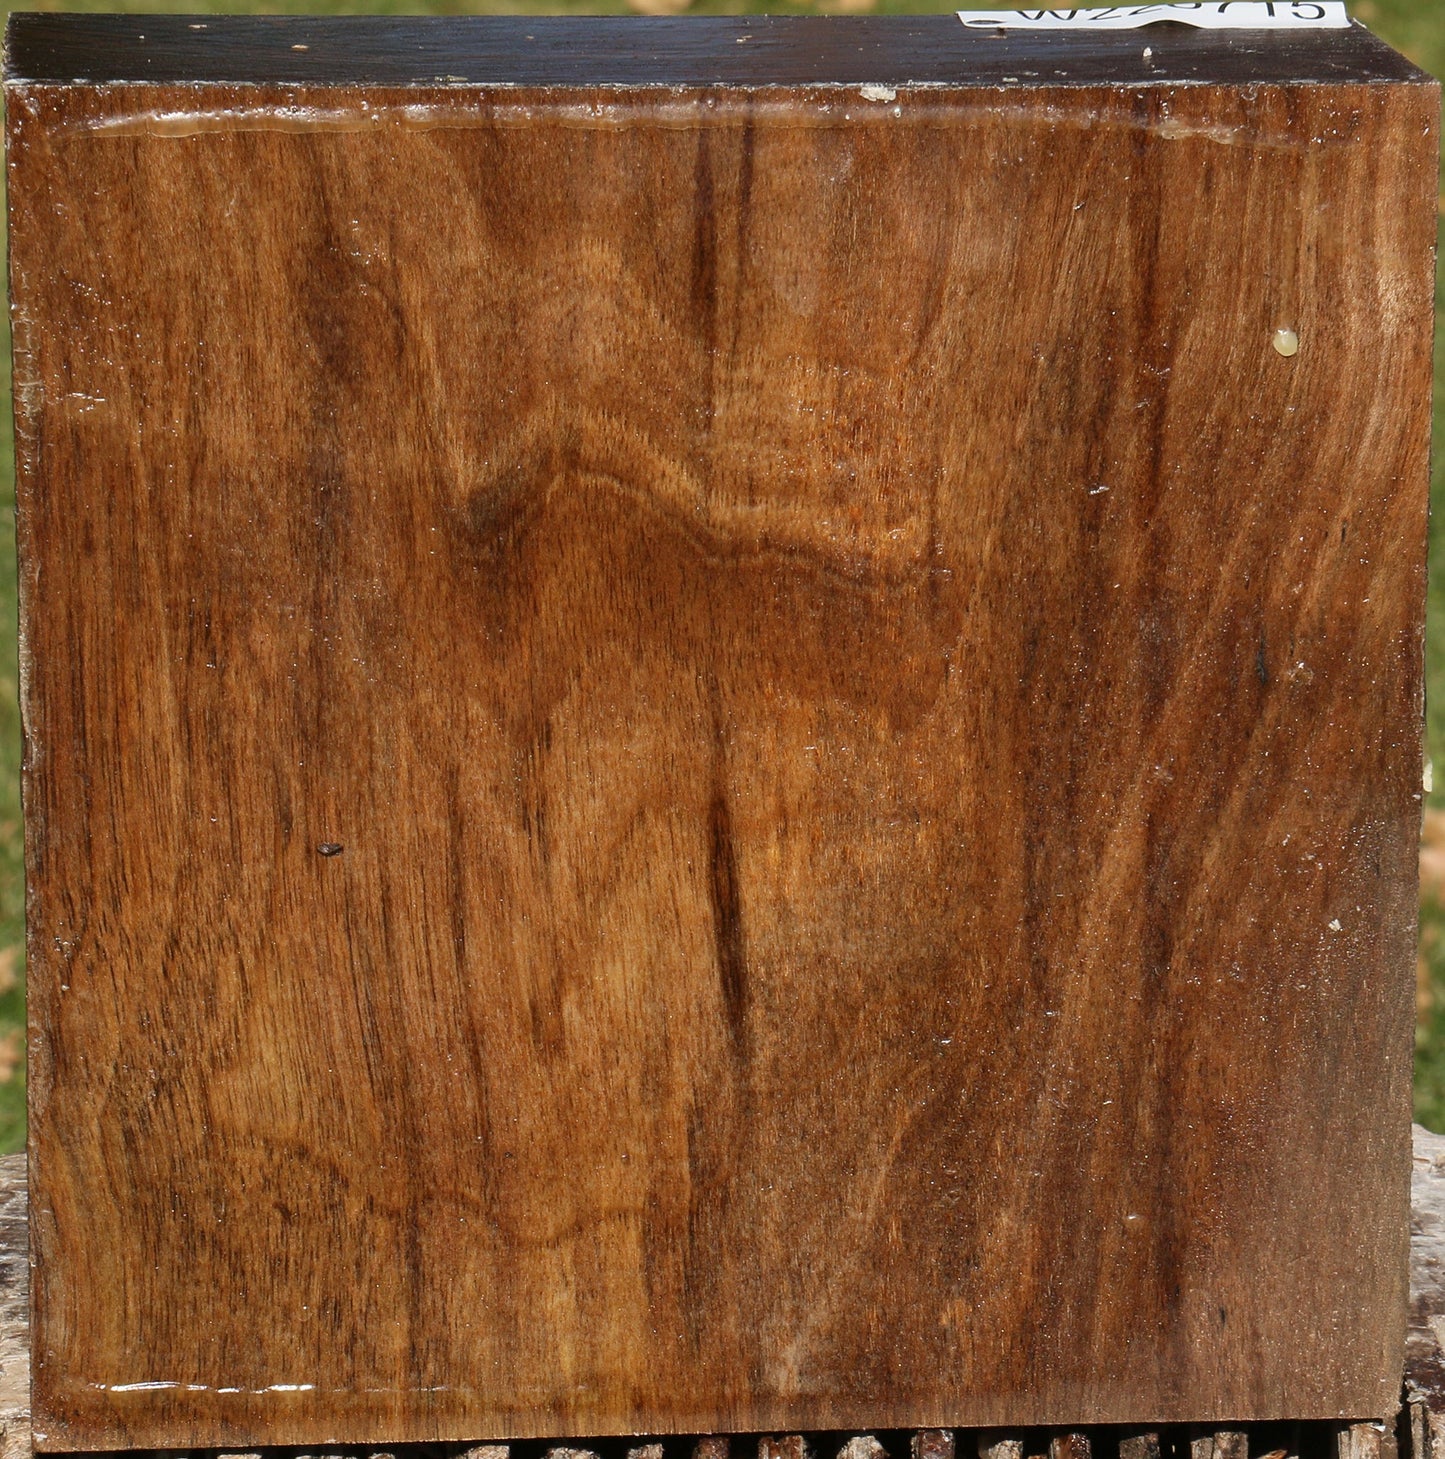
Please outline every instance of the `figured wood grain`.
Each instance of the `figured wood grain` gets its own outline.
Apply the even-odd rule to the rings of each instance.
[[[30,1437],[29,1374],[27,1185],[24,1155],[0,1157],[0,1396],[0,1451],[6,1459],[28,1459],[34,1451]],[[1439,1208],[1442,1185],[1436,1163],[1442,1139],[1418,1126],[1413,1131],[1416,1174],[1413,1186],[1411,1260],[1412,1332],[1432,1315],[1445,1321],[1445,1312],[1432,1285],[1439,1253],[1430,1228]],[[1439,1459],[1439,1438],[1424,1417],[1426,1404],[1439,1403],[1438,1361],[1414,1343],[1407,1354],[1405,1398],[1409,1411],[1402,1424],[1410,1436],[1409,1459]],[[1174,1435],[1164,1430],[1100,1435],[1105,1445],[1116,1444],[1118,1459],[1148,1459],[1168,1450],[1170,1443],[1186,1442],[1194,1459],[1209,1455],[1247,1457],[1250,1435],[1240,1430]],[[1338,1452],[1393,1455],[1393,1424],[1386,1422],[1340,1426],[1334,1434],[1317,1436],[1315,1450],[1332,1447]],[[981,1459],[1020,1459],[1023,1442],[993,1429],[960,1438]],[[908,1451],[915,1456],[953,1454],[955,1434],[933,1429],[908,1436]],[[726,1436],[705,1436],[682,1448],[699,1459],[725,1459],[732,1445]],[[848,1438],[839,1449],[839,1459],[865,1454],[880,1458],[888,1452],[874,1436],[862,1435]],[[452,1454],[451,1459],[510,1459],[508,1445],[476,1445]],[[629,1448],[628,1459],[657,1459],[668,1452],[679,1452],[677,1440]],[[265,1459],[264,1454],[222,1449],[203,1454],[199,1459]],[[378,1455],[359,1452],[333,1459],[378,1459]]]
[[[36,1444],[46,1449],[1120,1423],[1379,1414],[1398,1393],[1403,1309],[1437,91],[1427,82],[902,88],[275,85],[9,83],[29,890]]]

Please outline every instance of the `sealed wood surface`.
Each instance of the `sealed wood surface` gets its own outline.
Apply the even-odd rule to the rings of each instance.
[[[1378,1416],[1398,1395],[1404,1315],[1436,89],[1421,80],[1298,85],[674,88],[10,83],[8,90],[27,742],[36,1444],[48,1449],[559,1435]]]
[[[1414,1129],[1410,1264],[1411,1327],[1405,1368],[1407,1411],[1386,1419],[1352,1425],[1274,1423],[1239,1431],[1187,1428],[1096,1430],[1087,1436],[1089,1455],[1101,1459],[1155,1459],[1168,1454],[1195,1459],[1248,1459],[1249,1452],[1320,1456],[1332,1452],[1344,1459],[1394,1459],[1396,1429],[1406,1441],[1399,1451],[1408,1459],[1438,1457],[1439,1342],[1428,1329],[1432,1314],[1438,1325],[1438,1243],[1432,1230],[1445,1186],[1434,1167],[1442,1139],[1417,1125]],[[761,1459],[795,1448],[807,1459],[835,1455],[837,1459],[973,1459],[1022,1459],[1026,1445],[1022,1432],[985,1428],[977,1431],[926,1430],[909,1434],[884,1432],[887,1448],[875,1435],[767,1435],[758,1437],[670,1436],[662,1442],[592,1440],[596,1451],[544,1444],[399,1447],[399,1459],[574,1459],[727,1459],[755,1454]],[[23,1154],[0,1157],[0,1454],[5,1459],[28,1459],[33,1452],[29,1402],[30,1345],[26,1159]],[[267,1459],[267,1452],[245,1454],[212,1449],[201,1451],[196,1459]],[[337,1453],[337,1459],[371,1459],[364,1449]],[[270,1450],[275,1459],[293,1459],[294,1451]],[[1036,1433],[1027,1444],[1045,1448],[1046,1440]]]
[[[546,1443],[394,1446],[395,1459],[735,1459],[773,1459],[791,1454],[810,1459],[1021,1459],[1025,1446],[1020,1432],[991,1429],[974,1431],[932,1430],[884,1433],[885,1444],[872,1434],[848,1436],[823,1433],[751,1436],[669,1436],[661,1442],[640,1438],[588,1440],[595,1448],[565,1447]],[[1084,1459],[1203,1459],[1248,1459],[1249,1451],[1305,1459],[1395,1459],[1394,1422],[1380,1420],[1358,1424],[1269,1424],[1242,1431],[1184,1428],[1101,1430],[1070,1437],[1075,1447],[1084,1439]],[[27,1459],[35,1452],[30,1434],[26,1169],[24,1155],[0,1156],[0,1455],[5,1459]],[[295,1450],[270,1449],[243,1454],[213,1449],[199,1451],[194,1459],[295,1459]],[[1414,1127],[1416,1175],[1412,1217],[1420,1217],[1421,1144],[1439,1140],[1418,1126]],[[1418,1225],[1411,1242],[1412,1329],[1419,1302],[1417,1286],[1421,1248]],[[1426,1441],[1400,1451],[1409,1459],[1432,1459]],[[332,1450],[333,1459],[373,1459],[366,1449]],[[1406,1434],[1421,1412],[1422,1401],[1415,1401],[1401,1426]],[[1406,1360],[1407,1388],[1415,1394],[1419,1368]]]
[[[568,85],[733,85],[1065,83],[1149,84],[1202,81],[1214,84],[1421,81],[1419,70],[1366,29],[1203,30],[1187,25],[1151,26],[1143,36],[1104,30],[965,29],[955,15],[695,16],[649,19],[641,29],[635,17],[500,16],[311,17],[87,14],[15,14],[6,36],[6,76],[16,82],[224,82],[334,84],[470,83]],[[1314,0],[1296,0],[1291,9],[1308,12]]]

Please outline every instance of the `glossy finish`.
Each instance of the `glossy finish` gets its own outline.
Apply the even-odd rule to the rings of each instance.
[[[1259,83],[1419,81],[1423,74],[1359,24],[1348,31],[1202,31],[1179,24],[1154,25],[1144,30],[1039,33],[968,30],[954,14],[903,16],[614,18],[508,17],[309,17],[18,14],[10,16],[5,62],[12,81],[148,81],[330,84],[697,85],[783,86],[857,84],[1151,85],[1193,81]]]
[[[1404,1303],[1437,90],[1427,82],[857,90],[11,83],[9,110],[27,750],[37,1443],[47,1449],[502,1438],[506,1436],[1358,1417],[1389,1412],[1399,1389]]]

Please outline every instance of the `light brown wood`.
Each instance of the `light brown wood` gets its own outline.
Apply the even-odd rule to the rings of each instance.
[[[976,1442],[978,1459],[1024,1459],[1024,1444],[1022,1438],[1000,1430],[984,1430],[979,1432]],[[948,1454],[928,1455],[926,1459],[952,1459],[951,1441]],[[915,1446],[914,1459],[925,1459],[923,1452]]]
[[[801,1459],[801,1431],[1368,1416],[1394,1402],[1401,1368],[1437,91],[1420,80],[1250,85],[1224,75],[1195,84],[903,87],[885,101],[850,89],[11,83],[8,91],[27,743],[37,1442],[44,1449],[766,1432],[759,1459]]]
[[[1360,1423],[1341,1427],[1336,1436],[1336,1459],[1381,1459],[1385,1452],[1387,1426],[1383,1423]]]
[[[837,1459],[888,1459],[887,1451],[874,1435],[860,1435],[849,1438],[839,1450]]]

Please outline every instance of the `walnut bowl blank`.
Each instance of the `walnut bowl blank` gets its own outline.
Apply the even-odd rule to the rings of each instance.
[[[45,1450],[599,1434],[1380,1416],[1398,1395],[1404,1302],[1438,88],[1364,31],[971,33],[955,19],[313,21],[45,15],[11,21],[7,76],[29,878],[36,1442]]]

